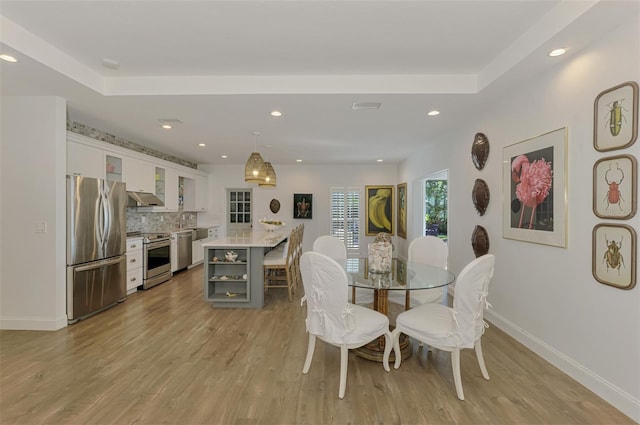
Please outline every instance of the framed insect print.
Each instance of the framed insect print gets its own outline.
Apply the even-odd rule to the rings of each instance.
[[[594,104],[594,148],[599,151],[607,151],[626,148],[634,144],[638,134],[638,83],[629,81],[601,92],[596,98]]]
[[[593,171],[593,213],[600,218],[617,219],[628,219],[634,216],[637,210],[637,161],[632,155],[620,155],[600,159],[594,164]]]
[[[312,194],[293,194],[293,219],[312,219],[313,204],[312,199]]]
[[[381,232],[386,232],[394,236],[394,186],[365,186],[366,225],[365,232],[365,236],[374,236]]]
[[[595,226],[592,235],[592,272],[595,279],[601,283],[622,289],[631,289],[636,285],[637,252],[637,236],[635,230],[628,225],[603,223]]]
[[[403,183],[397,185],[397,193],[398,199],[397,203],[398,209],[397,213],[398,227],[398,236],[406,239],[407,237],[407,183]]]
[[[507,146],[503,150],[503,238],[561,247],[566,247],[567,230],[567,154],[567,128],[565,127]]]

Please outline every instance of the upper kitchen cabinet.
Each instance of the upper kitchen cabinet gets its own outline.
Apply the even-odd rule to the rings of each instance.
[[[128,191],[134,191],[152,193],[164,201],[165,206],[139,207],[147,211],[205,211],[208,207],[208,174],[179,164],[154,157],[100,141],[71,132],[67,132],[67,174],[76,175],[125,182]]]
[[[179,175],[178,170],[168,167],[155,166],[155,195],[164,202],[164,206],[160,207],[152,207],[152,211],[179,211],[179,198],[178,194],[179,190]]]
[[[208,177],[205,175],[195,174],[195,173],[187,177],[183,175],[183,187],[184,205],[183,209],[186,211],[206,211],[208,208]]]
[[[155,166],[155,188],[154,192],[156,196],[166,204],[165,198],[166,186],[166,173],[165,168]]]
[[[104,156],[103,151],[99,149],[79,143],[69,141],[67,144],[67,175],[76,175],[95,178],[104,178],[104,164],[103,160]]]
[[[108,151],[105,155],[105,177],[107,181],[123,182],[123,158]]]
[[[208,176],[197,175],[195,176],[196,194],[196,200],[195,211],[204,211],[208,210]]]
[[[179,174],[178,170],[168,167],[165,170],[165,206],[166,210],[171,211],[178,211],[179,207]]]
[[[133,157],[125,156],[124,159],[125,168],[126,172],[124,181],[126,182],[127,190],[130,191],[151,193],[155,193],[155,167],[153,163]]]

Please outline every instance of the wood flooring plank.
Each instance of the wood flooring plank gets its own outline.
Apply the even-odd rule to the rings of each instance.
[[[309,373],[302,375],[308,340],[305,328],[306,307],[300,307],[301,289],[290,303],[285,290],[270,289],[264,309],[218,309],[204,302],[202,266],[177,274],[172,280],[147,291],[137,292],[115,307],[56,332],[0,331],[0,425],[72,424],[198,424],[295,425],[336,424],[633,424],[633,421],[495,327],[490,327],[482,340],[490,381],[483,380],[473,351],[463,350],[460,363],[466,401],[456,399],[449,353],[413,346],[413,356],[403,361],[400,369],[385,372],[381,365],[350,354],[345,399],[338,399],[340,349],[318,341]],[[392,323],[399,310],[391,311]]]

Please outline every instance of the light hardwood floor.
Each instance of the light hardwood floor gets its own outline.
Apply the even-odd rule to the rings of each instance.
[[[635,423],[579,384],[494,327],[489,328],[482,340],[490,381],[482,379],[473,351],[465,350],[460,358],[465,401],[456,398],[448,352],[427,352],[415,346],[413,356],[402,363],[401,369],[385,372],[380,364],[361,359],[350,353],[346,397],[338,400],[339,349],[318,341],[309,375],[301,374],[307,347],[304,319],[306,307],[300,307],[300,291],[290,304],[285,290],[270,289],[264,310],[214,309],[203,301],[202,267],[196,267],[151,290],[136,293],[116,307],[56,332],[0,331],[0,424],[407,424],[631,424]]]

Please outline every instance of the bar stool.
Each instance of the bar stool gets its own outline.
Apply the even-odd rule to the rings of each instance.
[[[295,268],[295,258],[297,247],[298,227],[291,231],[283,250],[275,249],[266,254],[263,261],[264,281],[264,288],[265,292],[270,288],[287,288],[289,301],[293,301],[293,296],[296,287],[297,275]]]

